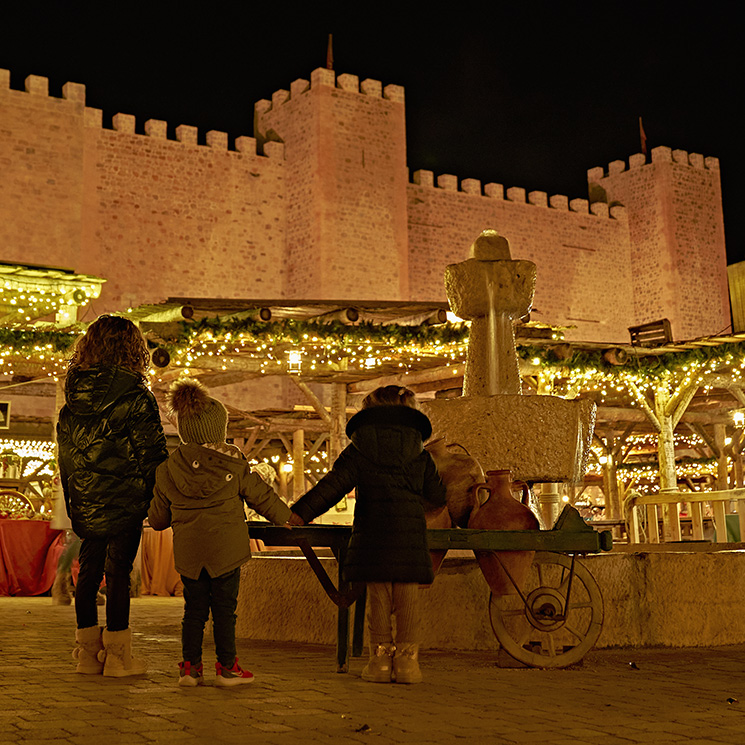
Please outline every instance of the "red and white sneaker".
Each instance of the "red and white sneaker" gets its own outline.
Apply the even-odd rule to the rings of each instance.
[[[227,687],[254,682],[254,674],[247,670],[243,670],[238,663],[237,656],[234,661],[233,666],[229,668],[224,666],[217,662],[215,666],[216,668],[217,676],[215,685],[219,687]]]
[[[193,665],[188,661],[179,662],[180,675],[179,680],[179,686],[192,687],[202,685],[204,681],[203,674],[203,665],[201,662],[197,665]]]

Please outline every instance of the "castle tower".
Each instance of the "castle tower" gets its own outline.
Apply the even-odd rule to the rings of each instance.
[[[674,340],[682,340],[721,333],[731,328],[719,166],[718,159],[663,147],[653,149],[650,164],[642,154],[631,156],[628,169],[623,161],[610,162],[607,174],[602,167],[587,172],[591,201],[625,205],[627,211],[630,237],[634,311],[637,324],[669,318]]]
[[[405,142],[404,98],[403,88],[366,79],[360,83],[356,75],[336,75],[329,69],[316,69],[309,80],[296,80],[288,91],[278,90],[271,99],[257,102],[255,112],[255,135],[260,145],[273,141],[284,142],[286,174],[287,274],[285,295],[294,298],[323,299],[393,300],[408,299],[407,176]]]

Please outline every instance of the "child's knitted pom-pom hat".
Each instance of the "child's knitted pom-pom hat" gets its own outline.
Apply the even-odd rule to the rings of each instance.
[[[179,435],[184,443],[192,442],[197,443],[219,443],[225,441],[227,434],[228,412],[222,403],[208,395],[207,390],[199,381],[192,379],[185,379],[174,383],[167,396],[167,401],[172,413],[176,416]]]

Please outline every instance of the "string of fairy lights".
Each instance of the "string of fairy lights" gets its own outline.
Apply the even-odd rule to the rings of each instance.
[[[353,325],[289,319],[266,322],[254,319],[232,319],[210,318],[196,323],[182,322],[161,348],[167,352],[165,365],[152,365],[149,376],[152,384],[166,381],[165,371],[179,370],[184,374],[200,370],[249,370],[259,375],[331,373],[337,371],[358,371],[376,374],[414,369],[424,364],[461,365],[466,359],[469,325],[463,322],[413,326],[361,323]],[[550,346],[517,344],[524,371],[535,380],[538,392],[570,399],[590,394],[598,404],[623,399],[624,405],[641,406],[640,395],[650,403],[661,386],[671,392],[696,385],[705,393],[712,389],[714,377],[725,378],[734,385],[745,384],[745,344],[728,343],[657,355],[631,356],[622,364],[612,364],[605,359],[602,351],[579,351],[562,360]],[[78,325],[62,329],[37,329],[33,327],[0,327],[0,369],[6,378],[31,368],[35,377],[61,378],[72,346],[86,327]],[[619,466],[620,477],[653,482],[659,477],[652,453],[657,444],[653,435],[647,436],[650,456],[644,464],[630,461]],[[716,473],[716,465],[711,458],[690,458],[675,465],[680,478],[701,478]],[[676,434],[676,450],[694,447]],[[602,452],[591,458],[591,467],[599,471]]]

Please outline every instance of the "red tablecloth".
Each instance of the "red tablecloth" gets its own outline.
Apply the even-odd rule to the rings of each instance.
[[[0,519],[0,596],[18,595],[31,596],[42,594],[51,589],[55,576],[58,559],[63,551],[64,531],[50,529],[48,521]]]
[[[149,527],[145,527],[142,538],[141,589],[142,595],[170,596],[183,594],[183,587],[180,576],[175,570],[173,552],[173,532],[171,528],[160,531],[156,531]]]

